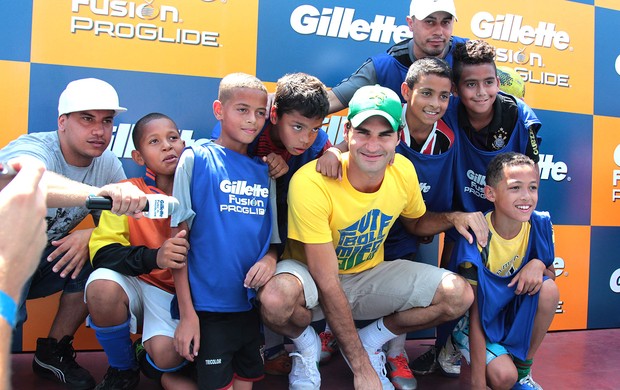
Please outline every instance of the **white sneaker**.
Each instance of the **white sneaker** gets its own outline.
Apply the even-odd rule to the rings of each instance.
[[[395,390],[395,388],[387,376],[387,371],[385,366],[386,362],[386,356],[382,349],[377,350],[373,352],[367,349],[365,349],[369,356],[369,359],[373,368],[374,368],[377,373],[382,384],[382,390]],[[351,366],[344,352],[341,350],[340,352],[350,369]]]
[[[315,340],[312,353],[306,354],[312,357],[310,357],[303,355],[298,351],[293,352],[288,355],[292,358],[292,367],[289,376],[289,390],[320,390],[321,380],[320,373],[318,368],[321,349],[321,339],[314,332]]]
[[[311,358],[308,358],[303,356],[297,352],[293,352],[288,355],[292,358],[292,365],[291,372],[289,375],[289,390],[316,390],[320,389],[321,381],[320,373],[318,369],[318,362]]]
[[[383,390],[394,390],[395,388],[388,377],[385,365],[386,363],[386,358],[385,354],[382,350],[378,350],[373,352],[367,350],[370,360],[371,364],[377,373],[381,381]]]
[[[515,384],[512,389],[519,390],[543,390],[543,389],[539,384],[534,381],[530,373]]]
[[[457,377],[460,375],[461,367],[461,359],[462,355],[459,349],[455,346],[451,335],[447,340],[445,345],[440,351],[437,357],[437,362],[440,370],[444,376],[453,377]]]

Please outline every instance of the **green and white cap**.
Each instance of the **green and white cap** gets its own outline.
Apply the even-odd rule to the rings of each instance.
[[[389,122],[394,131],[399,131],[401,124],[402,104],[398,95],[390,89],[376,85],[371,86],[365,86],[358,89],[353,96],[349,103],[348,119],[353,127],[357,127],[362,124],[365,120],[373,116],[382,116]]]

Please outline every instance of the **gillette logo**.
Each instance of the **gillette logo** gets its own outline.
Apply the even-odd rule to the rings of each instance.
[[[394,16],[375,15],[374,21],[370,22],[362,19],[355,19],[355,9],[339,7],[317,9],[312,5],[299,5],[290,15],[290,24],[294,31],[303,35],[315,35],[343,39],[352,39],[356,41],[365,41],[385,43],[392,42],[396,43],[412,36],[407,25],[396,25]]]
[[[570,37],[568,33],[564,31],[555,31],[556,24],[540,21],[537,27],[527,25],[523,25],[523,16],[510,14],[493,16],[491,13],[482,11],[475,14],[472,18],[470,26],[473,34],[480,38],[485,39],[491,38],[497,40],[506,42],[519,43],[527,46],[532,45],[539,47],[551,48],[552,47],[558,50],[566,50],[570,45]]]
[[[548,154],[540,154],[540,159],[538,163],[539,167],[540,179],[545,180],[551,179],[557,182],[563,181],[564,180],[571,181],[571,178],[568,174],[568,167],[566,163],[561,161],[554,162],[554,155]]]
[[[245,181],[237,181],[223,180],[220,184],[220,190],[224,193],[236,195],[240,195],[257,197],[268,198],[269,196],[269,189],[263,187],[259,184],[250,185]]]

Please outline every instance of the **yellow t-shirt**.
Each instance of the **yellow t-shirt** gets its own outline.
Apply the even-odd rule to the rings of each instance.
[[[421,193],[417,176],[412,163],[401,155],[396,154],[394,164],[388,166],[381,186],[375,193],[362,193],[352,187],[347,178],[349,152],[342,155],[343,177],[341,181],[323,176],[316,171],[316,161],[310,162],[295,173],[291,181],[288,196],[288,239],[283,258],[291,258],[307,263],[302,243],[317,244],[332,242],[338,259],[339,273],[344,274],[357,273],[374,267],[384,259],[383,244],[390,228],[398,217],[419,218],[425,213],[426,209]]]
[[[500,276],[509,276],[515,273],[523,263],[523,259],[526,253],[529,241],[531,225],[529,221],[523,222],[520,232],[513,238],[508,240],[501,237],[495,230],[491,221],[492,211],[485,215],[490,231],[490,239],[486,248],[482,248],[478,244],[478,248],[481,253],[482,261],[490,271]],[[467,278],[472,284],[476,284],[477,276],[475,269],[472,269],[472,263],[466,262],[461,265],[463,276]]]

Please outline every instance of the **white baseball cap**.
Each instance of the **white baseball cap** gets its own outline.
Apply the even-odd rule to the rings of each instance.
[[[114,110],[116,115],[127,110],[126,108],[120,107],[118,95],[115,89],[108,83],[102,80],[91,78],[86,78],[70,82],[60,96],[59,100],[58,109],[59,116],[69,113],[90,110]]]
[[[435,12],[443,11],[450,14],[457,20],[456,10],[453,0],[412,0],[410,4],[410,13],[409,15],[414,17],[419,20],[423,20],[430,15]]]

